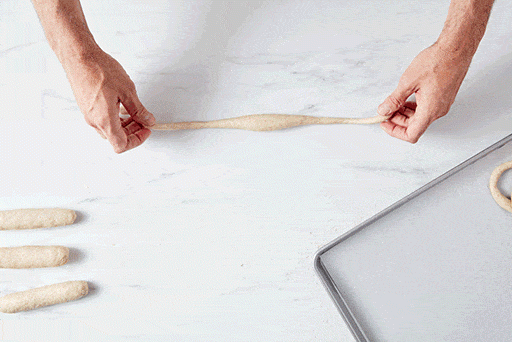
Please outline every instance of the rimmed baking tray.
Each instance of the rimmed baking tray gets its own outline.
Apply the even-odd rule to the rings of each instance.
[[[357,341],[473,341],[512,341],[512,215],[498,206],[490,195],[488,184],[490,174],[497,165],[512,159],[512,134],[409,195],[319,250],[315,256],[315,269]],[[512,183],[505,172],[499,185],[504,189],[512,189]]]

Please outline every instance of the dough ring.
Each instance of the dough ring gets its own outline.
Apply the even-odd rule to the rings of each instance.
[[[512,204],[511,199],[503,195],[498,188],[497,184],[502,174],[507,170],[512,168],[512,161],[504,163],[495,168],[491,175],[490,179],[489,184],[490,191],[492,196],[498,205],[504,209],[512,213]]]

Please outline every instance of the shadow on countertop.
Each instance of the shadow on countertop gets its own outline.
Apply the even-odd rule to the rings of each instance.
[[[155,57],[155,69],[143,72],[150,74],[138,90],[141,100],[145,105],[155,116],[158,122],[198,121],[215,119],[207,114],[217,95],[217,91],[222,64],[230,41],[246,20],[256,10],[266,3],[262,1],[255,1],[249,4],[245,2],[229,2],[213,1],[207,9],[198,10],[191,7],[188,12],[192,16],[186,18],[187,30],[187,37],[177,37],[173,34],[175,23],[170,22],[168,27],[161,27],[162,34],[168,36],[163,42],[161,56]],[[151,138],[147,143],[157,146],[173,146],[179,150],[187,148],[189,140],[198,135],[198,131],[188,131],[167,132],[153,131]]]
[[[437,134],[446,134],[462,136],[483,136],[486,132],[499,131],[507,131],[512,132],[512,52],[499,58],[491,64],[483,68],[471,78],[465,80],[449,113],[444,117],[439,120],[439,124],[431,126],[428,131]],[[504,126],[502,122],[509,122],[509,125]],[[510,117],[510,121],[505,119]]]

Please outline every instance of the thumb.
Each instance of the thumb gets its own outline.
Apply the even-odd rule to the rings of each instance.
[[[377,111],[379,115],[390,115],[395,112],[399,110],[405,103],[409,97],[414,91],[412,89],[402,86],[400,83],[397,88],[385,99],[383,103],[379,106]]]
[[[144,107],[136,95],[134,97],[121,99],[121,102],[127,114],[131,116],[133,120],[145,126],[153,126],[155,123],[155,119],[153,115]]]

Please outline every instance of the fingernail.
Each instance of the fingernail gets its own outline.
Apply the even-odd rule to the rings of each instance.
[[[377,111],[379,115],[387,115],[391,114],[391,109],[388,104],[384,103],[378,107],[378,111]]]

